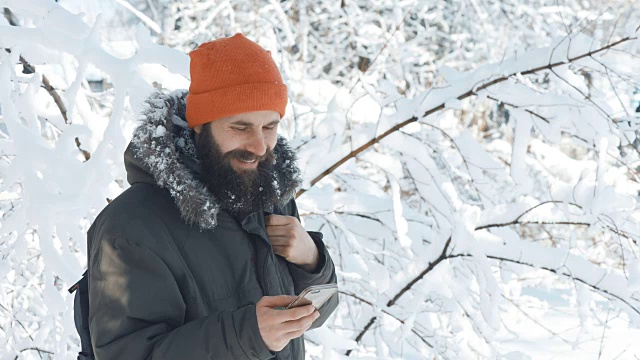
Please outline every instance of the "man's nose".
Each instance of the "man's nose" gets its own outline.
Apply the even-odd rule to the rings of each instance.
[[[263,156],[266,152],[266,141],[263,134],[261,130],[257,130],[259,131],[254,131],[249,143],[246,148],[246,149],[259,157]]]

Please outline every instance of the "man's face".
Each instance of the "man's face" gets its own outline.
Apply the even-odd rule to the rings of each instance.
[[[212,121],[208,127],[215,142],[224,156],[229,159],[231,167],[239,173],[255,172],[259,162],[265,155],[268,149],[273,149],[277,141],[277,132],[280,116],[278,112],[272,111],[256,111],[233,115],[220,119]],[[194,127],[194,131],[200,135],[205,128],[201,125]]]
[[[266,208],[278,201],[279,191],[274,170],[274,155],[273,150],[277,142],[277,130],[279,119],[279,113],[272,111],[260,111],[239,114],[212,121],[204,126],[193,127],[196,134],[196,148],[202,171],[202,179],[207,187],[219,203],[222,208],[233,213],[243,213],[256,211],[260,208]]]

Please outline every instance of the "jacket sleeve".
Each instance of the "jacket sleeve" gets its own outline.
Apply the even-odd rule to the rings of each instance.
[[[266,347],[258,329],[255,303],[235,310],[211,312],[208,316],[185,323],[185,303],[175,278],[163,260],[151,250],[131,240],[120,238],[101,240],[91,255],[89,263],[89,300],[90,304],[89,325],[95,355],[97,360],[120,359],[269,359],[275,354]]]
[[[333,283],[337,283],[337,278],[333,261],[323,241],[323,233],[315,231],[306,231],[310,236],[316,245],[319,254],[319,258],[317,266],[313,271],[309,272],[294,264],[288,262],[289,271],[293,280],[295,295],[299,294],[306,288],[313,285],[319,285]],[[320,314],[319,318],[315,320],[310,329],[313,329],[322,326],[327,319],[335,310],[338,304],[338,293],[336,293],[318,309]],[[295,200],[291,200],[290,204],[291,208],[291,216],[295,216],[299,221],[300,219]]]

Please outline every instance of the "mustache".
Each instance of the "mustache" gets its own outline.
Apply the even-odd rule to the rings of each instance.
[[[273,150],[267,147],[267,151],[261,157],[247,150],[239,149],[235,149],[228,152],[224,154],[225,161],[234,158],[245,161],[251,161],[256,160],[260,162],[268,159],[273,157]]]

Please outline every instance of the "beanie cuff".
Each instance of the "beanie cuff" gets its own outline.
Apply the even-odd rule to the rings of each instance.
[[[186,98],[186,117],[190,128],[210,122],[221,118],[240,113],[256,111],[269,110],[275,111],[279,113],[281,118],[284,116],[288,98],[287,86],[283,84],[267,83],[253,83],[224,88],[200,94],[188,94]]]

